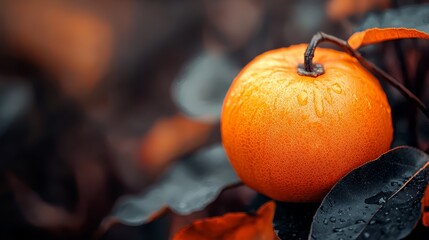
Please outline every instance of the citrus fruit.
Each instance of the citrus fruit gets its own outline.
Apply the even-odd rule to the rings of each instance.
[[[297,72],[297,66],[302,63],[307,44],[303,44],[269,51],[257,57],[244,68],[234,80],[224,100],[221,121],[222,141],[228,157],[237,174],[245,184],[259,192],[279,201],[302,202],[320,201],[333,185],[342,177],[355,168],[377,157],[389,149],[393,135],[391,112],[386,96],[378,81],[359,64],[357,60],[345,53],[329,49],[319,48],[315,51],[314,62],[323,65],[325,73],[317,77],[300,76]]]

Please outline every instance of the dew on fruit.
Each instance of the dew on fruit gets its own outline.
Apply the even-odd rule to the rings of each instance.
[[[323,221],[323,222],[326,226],[328,224],[328,220],[325,218]]]
[[[337,112],[339,120],[341,120],[343,116],[343,114],[341,110],[337,110],[339,111]]]
[[[336,221],[336,218],[334,217],[330,217],[329,221],[333,223],[337,222]]]
[[[336,83],[332,85],[331,88],[335,93],[340,94],[342,93],[342,89],[340,85],[337,83]]]
[[[323,100],[320,94],[321,93],[318,93],[314,92],[314,105],[316,114],[318,117],[322,117],[324,115],[324,111]]]
[[[330,104],[334,103],[333,102],[331,91],[331,90],[332,89],[328,88],[324,95],[325,100]]]
[[[343,229],[341,228],[334,228],[333,231],[336,232],[343,232]]]
[[[304,89],[302,92],[298,94],[297,98],[298,102],[301,106],[303,106],[307,105],[308,99],[308,95],[306,91]]]
[[[370,236],[371,235],[367,232],[366,231],[363,235],[364,237],[368,239]]]

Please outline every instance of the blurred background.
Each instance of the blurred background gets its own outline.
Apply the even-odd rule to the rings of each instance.
[[[322,31],[344,39],[357,30],[368,15],[413,4],[422,4],[427,1],[375,0],[219,0],[215,1],[203,0],[120,0],[0,0],[0,239],[167,239],[178,230],[196,219],[251,208],[257,194],[243,186],[223,191],[215,201],[194,211],[180,203],[175,211],[164,212],[165,206],[174,205],[181,196],[191,196],[210,183],[224,186],[237,183],[237,178],[231,169],[220,145],[219,122],[222,100],[233,79],[243,66],[256,56],[267,50],[309,41],[316,32]],[[429,105],[428,75],[429,65],[429,44],[419,40],[401,40],[364,48],[363,54],[403,83]],[[391,103],[395,129],[394,146],[406,144],[424,149],[429,149],[429,127],[422,114],[395,90],[383,83]],[[144,225],[128,226],[108,217],[117,214],[115,203],[125,195],[138,196],[141,209],[147,209]],[[211,176],[202,186],[200,180],[202,175]]]

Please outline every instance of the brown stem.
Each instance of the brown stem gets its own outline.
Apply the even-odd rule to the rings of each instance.
[[[371,62],[367,60],[356,50],[349,46],[347,42],[343,40],[333,36],[326,34],[322,32],[318,32],[318,33],[314,35],[307,48],[304,55],[304,65],[298,66],[298,74],[306,76],[316,77],[324,73],[324,70],[322,73],[319,68],[323,70],[323,66],[319,64],[313,64],[314,53],[318,44],[322,42],[330,42],[342,48],[346,52],[350,55],[356,58],[365,68],[381,77],[395,88],[411,101],[416,104],[419,108],[425,115],[429,120],[429,110],[419,98],[417,97],[401,83],[395,79],[387,73],[375,65]]]

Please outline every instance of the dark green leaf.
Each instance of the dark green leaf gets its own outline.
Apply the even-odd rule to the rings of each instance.
[[[317,209],[319,205],[318,203],[292,203],[276,202],[276,212],[274,220],[274,227],[276,231],[279,238],[283,240],[302,240],[307,239],[312,221],[313,216]]]
[[[352,171],[334,186],[325,198],[315,215],[310,233],[311,239],[400,239],[406,237],[412,230],[416,224],[421,214],[421,199],[426,186],[429,180],[429,156],[423,152],[409,147],[398,147],[384,154],[378,159],[368,163]]]
[[[140,194],[126,197],[120,199],[110,216],[106,220],[106,222],[117,221],[129,225],[139,225],[150,221],[152,216],[166,207],[179,214],[185,215],[197,211],[204,209],[208,204],[215,200],[223,188],[239,182],[238,178],[229,163],[221,146],[217,146],[209,148],[202,149],[191,157],[182,161],[178,162],[165,174],[163,178],[148,190]]]

